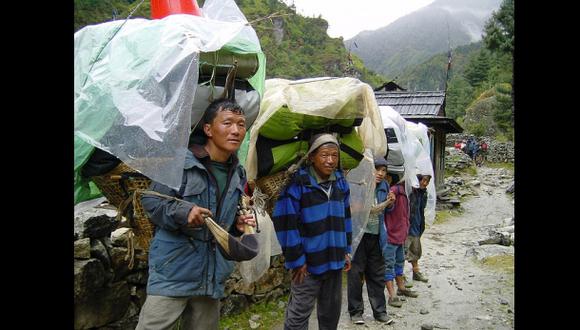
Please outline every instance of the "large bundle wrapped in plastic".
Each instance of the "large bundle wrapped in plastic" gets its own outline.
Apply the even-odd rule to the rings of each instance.
[[[387,161],[391,165],[393,161],[396,166],[403,166],[405,171],[404,175],[406,191],[407,195],[415,188],[419,187],[419,181],[416,174],[429,174],[432,178],[427,188],[428,196],[427,206],[425,210],[426,222],[432,224],[435,217],[435,210],[436,196],[434,174],[430,152],[430,142],[427,128],[423,123],[416,124],[406,120],[395,110],[389,106],[380,106],[380,112],[386,134],[390,140]],[[403,163],[399,164],[402,156]]]
[[[431,156],[431,151],[430,142],[428,134],[428,129],[424,124],[407,121],[406,124],[407,131],[410,135],[408,137],[413,147],[411,148],[414,150],[413,154],[415,161],[416,174],[427,175],[431,176],[431,179],[427,187],[427,204],[425,210],[425,217],[426,223],[431,224],[434,222],[435,216],[436,198],[435,179]]]
[[[207,0],[202,8],[203,16],[177,14],[154,20],[136,19],[113,21],[85,27],[75,33],[74,89],[75,93],[75,204],[100,196],[100,192],[92,186],[90,180],[81,176],[80,171],[96,147],[107,152],[151,179],[177,189],[181,183],[182,167],[191,130],[200,119],[212,95],[217,98],[223,91],[217,79],[205,79],[208,67],[221,67],[225,60],[236,58],[240,67],[240,75],[233,86],[244,93],[236,92],[236,99],[246,110],[250,125],[257,115],[265,78],[265,57],[261,49],[257,36],[233,0]],[[257,57],[258,67],[252,66]],[[207,53],[201,59],[199,53]]]
[[[306,149],[310,135],[321,131],[336,133],[340,142],[348,147],[341,149],[341,162],[349,168],[357,166],[366,147],[376,154],[385,154],[387,146],[374,94],[370,85],[353,78],[322,78],[293,81],[282,79],[266,79],[266,88],[260,107],[260,113],[251,130],[246,162],[247,175],[250,180],[281,170],[297,160],[296,152]],[[288,144],[292,146],[272,155],[274,159],[271,167],[263,171],[259,171],[259,161],[262,162],[258,148],[266,139],[278,141],[279,145]]]

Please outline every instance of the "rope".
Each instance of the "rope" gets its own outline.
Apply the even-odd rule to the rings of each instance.
[[[132,230],[132,229],[127,232],[127,254],[125,257],[125,261],[129,260],[128,269],[132,271],[134,264],[134,236],[135,236]]]
[[[265,193],[262,192],[259,187],[256,186],[253,192],[252,200],[254,203],[255,209],[263,216],[265,216],[266,212],[266,204],[270,197]]]

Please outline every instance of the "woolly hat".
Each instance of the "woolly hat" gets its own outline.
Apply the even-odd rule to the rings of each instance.
[[[310,147],[307,153],[308,154],[310,154],[318,148],[324,144],[328,143],[332,143],[335,144],[340,151],[340,149],[338,141],[333,135],[326,133],[320,133],[322,134],[317,134],[312,137],[309,142]]]
[[[398,165],[400,166],[394,165],[389,165],[391,164],[387,165],[387,173],[391,173],[396,174],[401,176],[403,175],[405,171],[404,166]]]

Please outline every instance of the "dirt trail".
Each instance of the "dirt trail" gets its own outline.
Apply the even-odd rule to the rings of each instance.
[[[465,253],[472,247],[477,246],[477,241],[488,238],[488,230],[495,225],[502,224],[506,218],[511,218],[514,214],[512,198],[505,193],[508,184],[495,184],[497,169],[478,168],[478,179],[482,184],[475,189],[479,196],[470,196],[460,206],[465,210],[461,215],[433,225],[427,228],[422,239],[424,253],[420,263],[422,271],[429,279],[429,283],[415,282],[413,289],[419,293],[419,298],[407,298],[402,308],[387,306],[387,311],[395,320],[390,326],[374,321],[366,293],[366,287],[363,288],[365,305],[365,325],[355,325],[351,323],[347,310],[346,279],[343,283],[343,297],[341,315],[338,329],[420,329],[424,325],[446,329],[514,329],[514,287],[513,258],[509,259],[509,267],[497,268],[484,265]],[[318,329],[315,310],[309,323],[309,329]],[[410,265],[405,263],[405,274],[409,280],[412,278]]]

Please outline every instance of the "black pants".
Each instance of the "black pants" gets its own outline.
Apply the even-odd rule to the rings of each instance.
[[[364,306],[362,298],[363,276],[366,283],[369,300],[373,311],[373,316],[376,318],[387,313],[386,308],[384,272],[384,262],[379,243],[379,235],[365,233],[362,238],[353,257],[350,271],[348,273],[348,311],[351,316],[363,314]]]
[[[308,329],[308,321],[316,302],[318,325],[318,330],[336,330],[337,328],[341,311],[342,289],[342,270],[329,271],[321,275],[307,275],[301,284],[291,284],[291,291],[286,311],[284,329],[287,330],[301,330]]]

